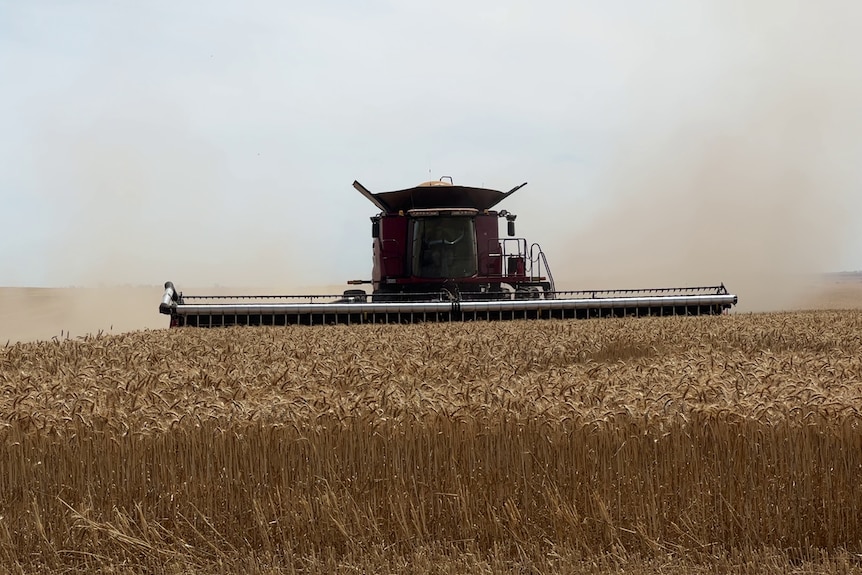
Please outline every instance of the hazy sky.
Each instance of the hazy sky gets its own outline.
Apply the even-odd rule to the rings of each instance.
[[[862,269],[862,35],[858,34],[862,5],[858,1],[736,0],[454,1],[414,2],[360,1],[298,1],[0,1],[0,285],[158,284],[170,278],[180,285],[316,285],[370,277],[370,223],[375,208],[350,187],[355,178],[374,191],[397,189],[449,174],[457,183],[506,189],[528,180],[529,184],[501,206],[518,214],[519,233],[541,244],[564,287],[640,286],[649,283],[767,282],[789,272]]]

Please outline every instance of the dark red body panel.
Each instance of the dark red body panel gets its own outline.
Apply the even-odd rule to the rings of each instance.
[[[501,265],[500,250],[498,216],[496,212],[491,212],[487,215],[483,214],[476,216],[475,221],[477,240],[478,268],[480,276],[491,277],[499,277],[501,274]]]
[[[390,283],[388,279],[402,278],[409,274],[409,264],[408,217],[396,215],[385,215],[380,218],[380,232],[379,237],[374,239],[373,250],[373,273],[372,277],[375,288],[381,283]]]

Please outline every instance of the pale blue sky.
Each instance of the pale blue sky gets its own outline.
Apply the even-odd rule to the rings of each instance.
[[[458,183],[507,189],[526,180],[531,183],[502,206],[518,214],[519,233],[543,244],[556,273],[572,287],[614,278],[632,285],[650,281],[729,282],[760,270],[862,269],[862,206],[860,202],[862,135],[862,42],[855,33],[862,14],[857,2],[675,0],[354,2],[0,1],[0,285],[158,284],[168,279],[187,285],[306,285],[335,283],[370,276],[369,218],[376,210],[350,187],[355,178],[374,191],[400,188],[448,174]]]

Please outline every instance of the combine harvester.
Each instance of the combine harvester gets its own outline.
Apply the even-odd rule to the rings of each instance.
[[[341,295],[233,296],[192,296],[181,293],[168,281],[159,311],[171,317],[170,326],[215,327],[237,325],[400,323],[446,321],[612,317],[722,314],[737,302],[737,296],[729,293],[723,285],[704,287],[577,291],[557,291],[544,253],[539,245],[515,236],[515,214],[493,208],[526,184],[519,185],[507,192],[455,185],[450,178],[392,192],[372,193],[357,181],[352,185],[381,211],[372,217],[373,259],[372,280],[350,280],[351,285],[371,284],[373,292],[350,288]],[[508,237],[499,237],[498,221],[505,218]]]

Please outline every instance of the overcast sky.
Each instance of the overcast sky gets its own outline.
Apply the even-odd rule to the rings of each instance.
[[[518,214],[518,232],[543,245],[557,277],[574,289],[612,281],[638,287],[646,282],[727,282],[771,281],[786,272],[862,269],[862,43],[860,2],[780,0],[598,0],[393,2],[372,0],[306,1],[0,1],[0,285],[159,284],[170,278],[180,285],[318,285],[370,277],[370,223],[375,208],[350,187],[355,178],[374,191],[399,189],[445,175],[461,184],[507,189],[528,180],[529,184],[501,206]]]

